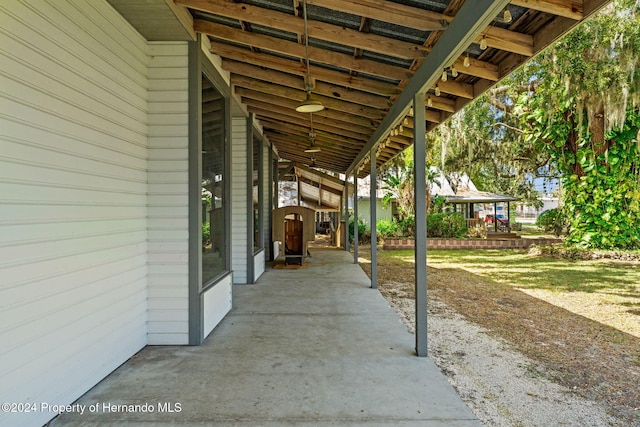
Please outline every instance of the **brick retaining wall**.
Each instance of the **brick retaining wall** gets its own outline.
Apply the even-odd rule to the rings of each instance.
[[[536,239],[528,239],[524,238],[516,239],[461,239],[427,238],[427,249],[528,249],[532,244],[541,245],[546,245],[556,243],[561,243],[561,239],[540,238]],[[414,239],[385,239],[383,249],[388,250],[414,249]]]

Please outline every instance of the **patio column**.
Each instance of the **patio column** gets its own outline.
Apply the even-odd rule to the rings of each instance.
[[[345,192],[344,212],[345,222],[345,249],[347,252],[350,250],[349,235],[348,237],[349,226],[348,222],[349,218],[348,209],[348,199],[349,201],[348,194],[348,184],[349,186],[348,180],[348,176],[345,176],[344,186]]]
[[[358,230],[359,232],[358,225],[358,201],[357,196],[358,182],[357,171],[354,171],[354,204],[354,247],[353,245],[354,253],[354,264],[358,264],[358,249],[359,241]]]
[[[377,287],[377,240],[376,223],[377,187],[376,154],[376,149],[374,146],[370,151],[370,218],[371,240],[371,288],[376,289]]]
[[[416,351],[418,357],[427,357],[427,266],[426,201],[426,151],[425,136],[426,130],[425,93],[415,93],[414,100],[414,189],[415,223],[415,309]]]

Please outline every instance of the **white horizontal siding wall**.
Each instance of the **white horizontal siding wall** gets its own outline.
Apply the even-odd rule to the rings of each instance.
[[[188,74],[188,44],[184,42],[149,42],[148,49],[149,102],[148,215],[148,267],[149,271],[148,298],[148,344],[188,344],[188,282],[189,278],[188,263],[189,258],[188,249]]]
[[[146,42],[104,1],[67,0],[15,1],[0,1],[0,232],[0,402],[71,403],[146,344],[147,211],[147,71]],[[0,426],[40,425],[53,417],[54,413],[8,414],[0,411]]]
[[[233,284],[246,284],[248,273],[248,252],[247,247],[250,218],[248,212],[248,201],[247,176],[248,172],[247,163],[247,119],[243,117],[232,117],[231,141],[231,149],[231,265],[233,272]]]
[[[204,291],[202,296],[203,318],[203,337],[206,338],[220,322],[232,308],[232,275],[228,274],[213,286]]]

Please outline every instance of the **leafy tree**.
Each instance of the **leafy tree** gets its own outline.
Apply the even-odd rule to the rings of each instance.
[[[565,212],[570,221],[568,241],[583,248],[640,248],[640,71],[640,4],[634,0],[619,0],[603,10],[597,17],[580,26],[523,68],[442,126],[427,142],[432,158],[439,158],[444,171],[466,171],[480,189],[511,194],[526,200],[535,200],[538,196],[532,185],[532,177],[559,177],[563,185]]]
[[[410,147],[394,159],[386,164],[384,169],[380,172],[380,179],[382,183],[381,188],[385,193],[383,197],[383,205],[386,206],[394,199],[398,204],[398,209],[402,220],[411,218],[415,215],[414,196],[414,160],[412,147]],[[436,176],[434,172],[429,169],[427,161],[427,168],[425,171],[427,182],[436,182]],[[427,210],[429,210],[431,197],[428,185],[427,187],[426,202]]]
[[[522,128],[527,130],[527,139],[536,149],[548,154],[551,165],[560,172],[565,194],[565,210],[570,220],[569,242],[584,248],[640,248],[640,149],[638,139],[640,128],[640,73],[637,68],[640,51],[640,7],[635,1],[625,0],[615,3],[596,18],[576,29],[521,73],[536,82],[535,89],[519,94],[514,110],[521,121]]]
[[[544,212],[538,217],[536,221],[536,225],[543,230],[547,232],[551,232],[557,237],[561,236],[569,225],[567,216],[562,211],[560,208],[554,208]]]

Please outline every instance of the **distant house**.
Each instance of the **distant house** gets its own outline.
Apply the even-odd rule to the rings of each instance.
[[[436,176],[435,181],[431,188],[432,196],[436,195],[444,197],[447,204],[452,205],[454,211],[458,212],[464,215],[467,220],[469,226],[482,224],[493,225],[496,231],[498,231],[498,224],[493,219],[496,215],[505,219],[507,225],[511,223],[510,212],[510,203],[520,199],[512,196],[482,191],[478,190],[470,178],[466,173],[452,173],[448,177],[438,168],[432,167],[431,170]]]
[[[521,203],[516,203],[516,216],[519,218],[529,219],[533,219],[537,218],[540,214],[546,211],[551,209],[558,208],[560,204],[560,200],[559,197],[553,194],[546,194],[540,198],[543,204],[540,208],[531,204]]]
[[[369,224],[370,214],[371,210],[370,197],[371,197],[370,184],[370,176],[368,176],[359,180],[357,192],[358,204],[358,215],[365,223]],[[386,190],[382,189],[378,181],[378,187],[376,190],[376,216],[377,220],[390,220],[398,217],[398,205],[396,201],[392,199],[386,206],[383,202]],[[353,203],[351,198],[350,202],[349,209],[353,210]]]

